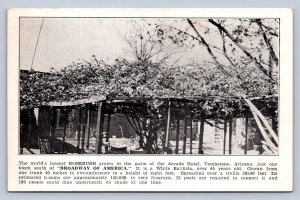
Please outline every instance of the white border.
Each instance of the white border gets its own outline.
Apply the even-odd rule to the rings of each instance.
[[[7,41],[8,45],[7,80],[7,110],[8,166],[8,191],[75,191],[291,191],[293,187],[293,172],[292,163],[293,153],[292,149],[293,145],[293,49],[293,32],[292,9],[247,9],[243,8],[227,9],[218,8],[214,9],[158,9],[154,8],[148,9],[127,9],[124,8],[120,9],[9,9],[8,14],[8,28]],[[244,182],[229,182],[224,184],[224,182],[219,182],[200,184],[171,184],[161,187],[136,185],[135,188],[129,185],[121,186],[104,185],[98,186],[71,186],[73,188],[60,186],[30,186],[22,187],[16,184],[19,159],[36,160],[40,160],[41,156],[28,156],[18,155],[18,128],[19,110],[18,97],[19,91],[18,87],[19,61],[19,16],[38,17],[212,17],[210,18],[225,17],[254,18],[280,18],[280,39],[281,43],[280,50],[280,117],[279,121],[280,131],[280,139],[279,156],[250,157],[240,156],[226,156],[196,157],[184,156],[179,158],[184,161],[191,160],[195,161],[204,159],[212,162],[216,160],[221,161],[261,161],[278,162],[280,175],[278,181],[272,183],[268,182],[264,183],[260,182],[256,184]],[[113,156],[104,158],[108,161],[118,160],[120,161],[129,160],[142,161],[146,158],[142,156],[131,158],[132,157]],[[146,160],[165,161],[166,157],[151,157],[147,156]],[[92,157],[86,156],[80,156],[81,161],[88,161]],[[61,156],[51,156],[51,160],[61,160]],[[74,156],[63,159],[74,160],[78,160],[78,156]],[[93,160],[100,160],[101,156],[97,157],[93,157]],[[167,158],[171,160],[177,158],[172,156]]]

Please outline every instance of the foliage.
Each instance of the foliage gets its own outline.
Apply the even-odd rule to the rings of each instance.
[[[129,62],[125,59],[116,59],[114,63],[109,65],[93,56],[91,61],[81,60],[74,62],[58,71],[54,70],[50,73],[45,73],[30,71],[21,74],[21,105],[25,107],[41,105],[51,101],[70,101],[102,95],[121,96],[162,97],[171,96],[175,97],[192,96],[236,96],[240,87],[244,90],[247,96],[262,96],[277,93],[278,67],[278,26],[279,22],[275,19],[223,19],[195,20],[194,25],[207,42],[215,58],[222,66],[225,72],[220,70],[218,65],[210,58],[203,46],[203,41],[197,37],[185,19],[173,19],[168,21],[158,20],[131,20],[132,31],[123,36],[129,45],[129,51],[135,56],[135,60]],[[254,60],[269,71],[269,77],[256,67]],[[186,51],[185,59],[177,54],[179,50]],[[251,53],[252,58],[243,52],[242,48]],[[183,58],[184,64],[178,61]],[[226,73],[230,74],[233,78],[229,78]],[[204,60],[198,60],[203,55]],[[270,81],[270,76],[276,81]],[[174,61],[165,62],[169,59]],[[189,54],[188,49],[193,53]],[[224,30],[228,32],[226,36]]]

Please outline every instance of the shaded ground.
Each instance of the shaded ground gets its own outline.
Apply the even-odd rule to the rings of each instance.
[[[131,139],[123,138],[109,138],[109,145],[115,147],[119,148],[123,147],[127,147],[127,154],[131,150],[135,150],[139,147],[137,143]],[[211,144],[203,143],[203,149],[204,155],[223,155],[223,149],[222,145]],[[65,140],[64,152],[68,154],[78,154],[78,149],[77,147],[78,143],[77,139],[69,139],[69,138]],[[85,143],[84,148],[85,154],[95,154],[96,138],[90,138],[89,148],[88,149]],[[53,141],[53,148],[55,152],[62,152],[62,142],[61,138],[58,138]],[[232,146],[232,155],[244,155],[244,150],[237,145]],[[192,141],[192,154],[198,154],[199,141]],[[32,149],[28,150],[24,148],[23,150],[23,154],[40,154],[39,149]],[[187,138],[186,147],[186,154],[190,154],[190,143],[189,138]],[[179,148],[178,153],[183,155],[183,141],[179,141]],[[170,141],[170,147],[175,154],[176,142],[174,141]],[[247,153],[249,155],[258,155],[260,152],[253,150],[248,150]],[[103,144],[102,152],[105,152],[105,145],[106,143],[104,138],[103,140]],[[228,149],[226,149],[226,155],[229,155]],[[79,146],[81,149],[81,140]]]

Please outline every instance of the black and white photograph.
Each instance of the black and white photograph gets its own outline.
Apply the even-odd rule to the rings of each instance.
[[[7,66],[7,157],[8,191],[60,191],[147,192],[292,191],[293,187],[293,19],[291,9],[241,9],[191,8],[165,9],[151,8],[48,9],[27,9],[16,8],[8,10]]]
[[[134,156],[138,154],[165,155],[184,155],[207,156],[220,155],[267,156],[280,154],[279,138],[284,137],[284,133],[279,132],[279,110],[280,32],[280,18],[247,18],[149,17],[142,18],[120,17],[19,17],[19,154],[33,155],[46,154],[77,155],[98,154],[105,155],[118,154]]]

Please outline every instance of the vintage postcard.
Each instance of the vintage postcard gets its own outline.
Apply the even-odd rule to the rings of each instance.
[[[293,43],[292,10],[286,9],[152,9],[8,9],[8,64],[7,68],[8,92],[8,191],[224,191],[293,191],[292,145],[293,141]]]

